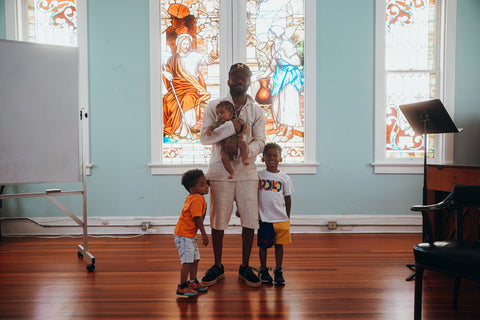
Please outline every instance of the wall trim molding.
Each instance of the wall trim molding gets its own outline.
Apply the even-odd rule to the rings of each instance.
[[[291,218],[291,233],[421,233],[422,220],[420,216],[408,215],[297,215]],[[88,217],[88,235],[94,235],[172,234],[179,217],[175,216],[167,216],[163,217]],[[31,218],[4,218],[0,219],[2,236],[60,236],[83,235],[83,230],[74,221],[67,217],[33,217]],[[225,234],[241,234],[240,218],[233,216],[230,222],[230,227],[226,230]],[[211,232],[208,216],[205,220],[207,234]],[[337,226],[334,230],[328,228],[329,222],[335,222]],[[149,227],[142,231],[142,223],[148,223]]]

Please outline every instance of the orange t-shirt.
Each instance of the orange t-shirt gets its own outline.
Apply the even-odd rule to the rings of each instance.
[[[196,236],[198,229],[193,219],[195,217],[201,217],[203,218],[206,212],[207,205],[203,195],[196,193],[194,194],[189,194],[186,199],[181,213],[174,232],[176,235],[181,236],[193,238]]]

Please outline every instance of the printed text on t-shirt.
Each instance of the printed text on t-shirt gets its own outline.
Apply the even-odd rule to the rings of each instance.
[[[270,180],[266,180],[262,179],[261,182],[261,190],[269,191],[273,191],[278,192],[282,191],[282,187],[283,185],[281,181]]]

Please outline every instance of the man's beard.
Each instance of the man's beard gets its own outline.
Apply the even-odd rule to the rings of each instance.
[[[233,96],[241,96],[245,94],[246,94],[247,90],[248,90],[248,86],[238,86],[238,87],[234,85],[235,86],[230,86],[230,94]]]

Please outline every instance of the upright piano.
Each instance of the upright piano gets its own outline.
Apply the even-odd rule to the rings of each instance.
[[[469,185],[480,185],[480,166],[466,165],[427,165],[426,171],[427,175],[426,187],[427,189],[427,204],[433,204],[441,201],[452,191],[454,184]],[[455,217],[453,213],[438,215],[430,214],[430,218],[434,231],[434,236],[435,240],[444,240],[453,239],[455,231]],[[480,240],[479,223],[479,208],[468,208],[463,211],[464,217],[464,239],[475,240]]]

